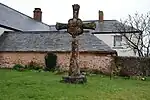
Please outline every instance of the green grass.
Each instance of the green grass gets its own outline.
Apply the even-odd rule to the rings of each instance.
[[[150,82],[149,80],[145,81],[135,80],[126,80],[121,78],[115,79],[110,80],[109,77],[101,77],[100,75],[92,76],[88,76],[88,82],[85,84],[76,84],[78,85],[73,84],[69,84],[61,83],[59,82],[61,78],[62,75],[54,75],[53,73],[47,72],[28,72],[30,71],[23,72],[19,72],[12,70],[0,70],[0,100],[150,100]]]

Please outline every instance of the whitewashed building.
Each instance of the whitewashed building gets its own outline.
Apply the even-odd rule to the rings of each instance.
[[[128,46],[124,44],[126,44],[126,39],[120,34],[122,33],[117,32],[115,24],[118,23],[120,24],[120,22],[116,20],[104,20],[104,16],[103,11],[99,11],[98,16],[99,19],[98,20],[94,20],[84,21],[87,22],[95,22],[96,24],[96,28],[97,29],[93,30],[93,35],[94,33],[96,37],[97,37],[104,42],[114,50],[116,50],[119,56],[138,56],[137,52],[135,52],[137,51],[130,48],[126,47]],[[132,38],[135,40],[136,42],[136,38]],[[132,34],[130,33],[124,33],[127,34]]]

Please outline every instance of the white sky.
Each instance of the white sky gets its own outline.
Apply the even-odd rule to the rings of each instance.
[[[68,19],[72,18],[72,5],[74,4],[78,4],[80,5],[80,9],[79,16],[82,20],[97,20],[98,18],[98,10],[100,10],[104,11],[104,19],[108,20],[115,19],[119,20],[127,17],[129,13],[131,15],[132,15],[137,12],[140,13],[146,14],[149,10],[150,12],[150,0],[0,0],[0,2],[21,12],[29,16],[33,17],[33,12],[34,8],[41,8],[43,13],[42,17],[42,21],[48,24],[54,24],[57,22],[67,22],[68,20]]]

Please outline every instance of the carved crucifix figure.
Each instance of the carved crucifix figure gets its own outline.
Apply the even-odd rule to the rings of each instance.
[[[56,29],[59,30],[63,29],[67,29],[67,31],[72,37],[72,48],[70,61],[69,70],[69,76],[72,78],[76,78],[80,77],[80,68],[78,62],[79,51],[78,46],[78,40],[79,39],[75,38],[83,33],[83,29],[95,29],[96,26],[94,22],[92,23],[87,23],[83,24],[82,20],[78,18],[79,11],[80,7],[78,4],[74,4],[73,6],[72,4],[73,10],[73,18],[71,19],[69,19],[68,24],[56,23]]]

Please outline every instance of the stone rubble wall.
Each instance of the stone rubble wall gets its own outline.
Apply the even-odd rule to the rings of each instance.
[[[42,66],[45,66],[45,61],[44,56],[45,58],[46,53],[32,52],[4,52],[0,53],[0,67],[3,68],[12,68],[15,64],[19,64],[26,65],[30,63],[32,61],[37,63]],[[109,54],[105,54],[91,53],[80,53],[79,62],[79,64],[80,68],[84,69],[97,70],[101,71],[103,73],[110,73],[111,71],[111,62],[113,57]],[[70,53],[55,53],[57,56],[57,64],[60,68],[64,70],[68,70],[69,69]]]

